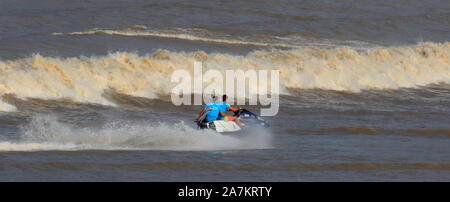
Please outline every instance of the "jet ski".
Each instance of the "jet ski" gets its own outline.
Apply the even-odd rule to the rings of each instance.
[[[210,122],[205,122],[206,114],[210,112],[209,111],[208,109],[198,120],[196,120],[197,124],[200,129],[211,129],[217,131],[215,132],[223,133],[227,133],[239,131],[243,129],[237,124],[233,121],[218,120]],[[241,109],[235,112],[234,111],[234,116],[236,116],[240,117],[240,121],[245,125],[245,129],[249,128],[260,127],[266,128],[270,126],[268,122],[263,119],[259,116],[252,112],[246,109]]]

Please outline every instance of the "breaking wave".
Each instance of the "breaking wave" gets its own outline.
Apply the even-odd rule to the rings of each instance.
[[[114,122],[97,129],[89,128],[78,128],[59,122],[55,116],[47,115],[39,115],[32,118],[31,122],[25,127],[23,127],[20,139],[16,141],[4,141],[0,142],[0,151],[21,151],[76,150],[187,150],[191,151],[206,150],[230,150],[253,149],[263,149],[272,148],[271,143],[271,135],[260,131],[256,134],[249,134],[244,137],[225,136],[210,130],[198,130],[187,126],[182,122],[171,125],[163,123],[156,124],[146,123],[141,124],[131,123],[120,123]]]
[[[159,50],[150,55],[142,55],[126,52],[117,52],[102,56],[60,58],[56,57],[45,57],[38,54],[28,58],[4,61],[0,61],[0,96],[12,94],[19,98],[60,99],[69,99],[77,102],[107,105],[115,104],[103,96],[105,90],[113,89],[119,93],[139,97],[155,99],[163,95],[169,95],[176,83],[171,83],[170,78],[173,71],[183,69],[193,74],[193,61],[202,61],[204,71],[214,69],[223,72],[228,69],[255,70],[263,70],[278,69],[280,73],[280,85],[281,93],[289,93],[289,89],[320,89],[341,91],[358,92],[362,90],[410,88],[438,83],[450,83],[450,42],[446,43],[424,43],[412,46],[392,47],[380,47],[370,48],[363,51],[347,47],[324,48],[315,46],[298,48],[289,50],[258,50],[242,56],[222,53],[186,52],[172,52],[165,50]],[[14,111],[14,106],[4,102],[0,104],[0,111]]]

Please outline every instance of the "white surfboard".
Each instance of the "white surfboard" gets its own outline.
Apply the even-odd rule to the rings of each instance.
[[[215,128],[217,132],[233,132],[241,130],[241,129],[234,121],[230,121],[218,120],[216,121],[214,121]]]

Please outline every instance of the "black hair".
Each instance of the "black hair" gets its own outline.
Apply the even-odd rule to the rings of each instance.
[[[225,101],[226,101],[228,97],[225,93],[222,97],[222,100]]]

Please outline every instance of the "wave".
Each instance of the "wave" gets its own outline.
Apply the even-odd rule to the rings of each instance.
[[[225,33],[199,28],[177,28],[157,29],[142,25],[135,25],[128,27],[124,27],[113,29],[105,29],[95,28],[84,31],[68,32],[64,33],[58,32],[51,33],[52,36],[72,35],[108,35],[134,37],[146,37],[167,38],[191,41],[198,41],[212,43],[218,43],[234,45],[263,46],[261,47],[290,48],[298,48],[306,45],[323,46],[327,46],[346,45],[356,47],[369,47],[374,45],[365,42],[348,40],[344,41],[337,41],[329,39],[320,39],[320,41],[316,39],[303,37],[295,34],[284,36],[260,35],[252,35],[252,34],[243,36],[225,32]]]
[[[88,128],[78,128],[59,122],[55,116],[47,115],[39,115],[32,118],[31,122],[27,126],[23,127],[19,140],[13,141],[0,141],[0,151],[39,151],[62,150],[68,151],[83,150],[187,150],[191,151],[208,150],[231,150],[254,149],[263,149],[272,148],[271,143],[271,136],[269,132],[259,131],[256,133],[248,134],[244,137],[225,136],[210,130],[198,130],[187,126],[182,122],[171,125],[164,123],[155,124],[149,123],[138,124],[134,123],[110,123],[98,129]]]
[[[280,71],[280,93],[289,93],[289,89],[319,89],[354,92],[373,89],[383,90],[388,89],[411,88],[433,84],[450,82],[450,42],[445,43],[424,43],[411,46],[370,48],[363,51],[347,47],[324,48],[315,46],[298,48],[289,50],[260,50],[251,52],[246,55],[233,55],[222,53],[186,52],[172,52],[165,50],[159,50],[150,55],[139,55],[135,53],[123,52],[117,52],[102,56],[60,58],[56,57],[45,57],[38,54],[28,58],[4,61],[0,61],[0,96],[12,94],[19,98],[60,99],[69,99],[76,102],[109,105],[116,105],[104,96],[104,91],[112,89],[119,93],[132,96],[154,99],[158,98],[162,95],[170,95],[172,88],[177,84],[170,81],[171,74],[176,70],[186,70],[192,74],[194,61],[203,61],[203,67],[204,71],[212,69],[223,72],[228,69],[255,70],[265,70],[276,69]],[[14,106],[3,101],[0,105],[0,110],[7,111],[14,110]]]

